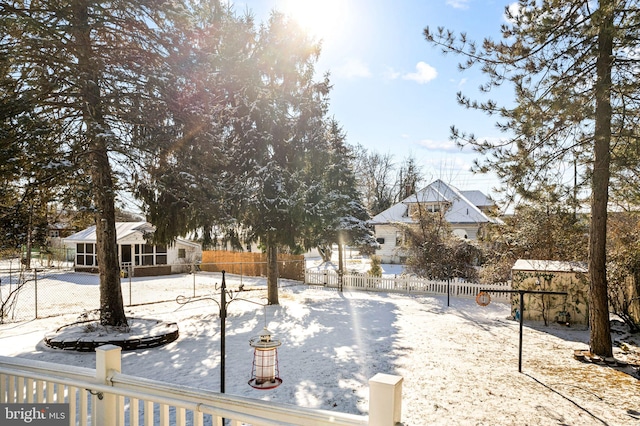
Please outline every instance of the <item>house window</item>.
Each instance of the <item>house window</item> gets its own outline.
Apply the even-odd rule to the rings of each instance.
[[[156,246],[149,244],[135,244],[135,250],[134,261],[135,265],[149,266],[163,264],[167,264],[167,251],[166,246]]]
[[[142,265],[146,266],[153,265],[154,265],[154,246],[152,245],[146,244],[142,246]]]
[[[95,244],[89,243],[78,243],[76,246],[76,264],[83,266],[97,266],[97,260],[96,255]]]
[[[155,246],[155,252],[156,250],[155,257],[155,264],[162,265],[166,265],[167,263],[167,250],[166,246],[164,246],[158,245],[160,246]]]
[[[383,245],[385,242],[385,238],[379,237],[381,238],[377,238],[376,241],[378,243],[381,245]]]
[[[185,259],[186,257],[186,249],[182,248],[178,249],[178,258],[181,259]]]

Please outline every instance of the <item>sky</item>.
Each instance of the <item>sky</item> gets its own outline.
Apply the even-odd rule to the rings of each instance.
[[[329,71],[332,84],[330,112],[341,124],[351,145],[360,144],[381,154],[391,154],[398,163],[412,155],[423,168],[427,184],[436,179],[441,179],[463,190],[475,189],[497,198],[493,188],[501,186],[499,180],[493,175],[474,175],[469,171],[474,160],[483,158],[468,148],[461,150],[449,138],[452,125],[477,137],[494,139],[505,136],[495,127],[495,119],[477,111],[466,110],[456,102],[456,93],[460,91],[476,99],[487,100],[486,95],[479,94],[478,87],[487,81],[477,68],[459,72],[458,64],[463,58],[452,55],[443,55],[439,49],[427,43],[423,34],[425,26],[434,30],[440,26],[459,32],[466,32],[470,39],[480,41],[487,36],[498,40],[500,26],[505,23],[504,8],[510,4],[505,1],[477,0],[240,0],[232,2],[237,13],[250,10],[259,21],[264,21],[272,10],[276,9],[294,18],[313,35],[322,40],[322,52],[316,67],[318,76]],[[510,90],[506,88],[488,95],[493,99],[509,101]]]
[[[305,407],[364,415],[368,414],[369,379],[378,373],[402,375],[402,421],[405,426],[444,425],[585,425],[638,425],[640,414],[640,383],[637,366],[614,367],[575,360],[574,350],[588,350],[589,331],[584,327],[524,322],[522,372],[518,372],[519,323],[509,318],[511,305],[493,301],[486,307],[479,306],[473,299],[452,298],[448,307],[446,296],[345,291],[305,285],[281,279],[280,304],[265,307],[235,299],[227,308],[225,385],[227,394]],[[161,277],[136,277],[136,296],[161,298],[171,302],[135,305],[127,308],[134,335],[143,336],[152,333],[140,318],[178,323],[179,339],[165,346],[122,352],[122,370],[124,374],[217,392],[220,385],[220,322],[217,304],[205,298],[183,306],[175,302],[174,290],[193,279],[190,275],[180,274]],[[86,324],[72,325],[80,312],[73,302],[98,299],[98,283],[88,284],[86,274],[67,274],[54,285],[58,292],[67,295],[65,308],[48,318],[0,324],[0,355],[95,369],[95,354],[52,349],[41,342],[46,334],[55,338],[90,338]],[[282,344],[278,349],[279,372],[283,383],[273,390],[254,390],[247,383],[251,375],[252,350],[248,343],[265,325]],[[616,359],[640,364],[638,337],[614,328],[613,339],[627,342],[628,353],[616,345],[614,352]],[[245,288],[253,290],[245,298],[262,302],[266,293],[265,278],[244,277]],[[219,274],[200,274],[206,285],[220,282]],[[227,277],[227,287],[236,291],[240,283],[236,275]],[[358,257],[348,268],[365,266]]]

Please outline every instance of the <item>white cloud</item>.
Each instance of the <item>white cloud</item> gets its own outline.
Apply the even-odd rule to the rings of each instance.
[[[338,77],[351,79],[354,78],[367,78],[372,76],[371,72],[367,64],[357,59],[350,59],[342,65],[334,68],[332,73]]]
[[[435,68],[428,64],[421,61],[416,64],[416,73],[408,73],[403,75],[402,78],[406,80],[410,80],[415,81],[420,84],[426,83],[436,78],[438,74]]]
[[[469,0],[447,0],[446,3],[447,5],[452,7],[456,9],[468,9],[469,5]]]
[[[453,152],[460,152],[460,148],[452,141],[436,141],[428,139],[424,139],[417,142],[419,146],[427,149],[436,151]]]

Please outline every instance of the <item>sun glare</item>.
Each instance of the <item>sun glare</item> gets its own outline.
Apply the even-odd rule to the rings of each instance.
[[[326,41],[338,37],[345,24],[348,12],[347,2],[343,0],[285,0],[283,3],[283,12],[298,22],[299,25],[315,38]]]

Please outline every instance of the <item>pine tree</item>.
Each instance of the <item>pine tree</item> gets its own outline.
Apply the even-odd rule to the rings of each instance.
[[[295,24],[275,12],[268,21],[257,29],[251,16],[238,17],[222,6],[206,11],[207,5],[201,5],[193,12],[202,19],[182,30],[177,42],[180,46],[171,56],[167,74],[171,81],[160,94],[162,108],[156,114],[158,122],[155,127],[145,127],[137,137],[146,146],[145,138],[162,142],[144,159],[150,174],[137,177],[137,194],[146,206],[148,215],[157,227],[156,238],[166,241],[188,232],[199,232],[205,246],[213,245],[220,234],[238,248],[241,244],[258,240],[267,253],[269,304],[277,304],[278,250],[300,251],[305,247],[304,238],[313,216],[312,193],[318,188],[310,178],[313,159],[321,157],[325,144],[324,123],[327,107],[328,80],[313,81],[313,65],[320,51]],[[168,129],[164,122],[173,123]]]
[[[252,237],[262,242],[267,254],[268,304],[278,304],[277,280],[278,276],[277,252],[282,249],[297,251],[303,248],[303,237],[309,221],[308,191],[314,189],[305,183],[309,164],[314,155],[318,154],[324,145],[323,135],[324,123],[327,107],[328,80],[313,81],[314,64],[319,54],[319,47],[293,22],[278,13],[273,13],[266,25],[261,28],[256,43],[256,52],[258,76],[256,88],[258,93],[257,100],[250,116],[249,127],[254,130],[239,135],[253,156],[253,169],[247,170],[247,202],[240,222],[251,230]]]
[[[100,278],[100,322],[105,325],[127,325],[124,311],[121,292],[115,229],[115,201],[120,181],[137,161],[144,147],[132,145],[133,131],[154,111],[137,107],[151,105],[144,97],[152,98],[157,91],[152,87],[158,83],[157,72],[169,47],[170,37],[163,37],[163,30],[171,26],[167,16],[180,17],[180,11],[169,9],[175,4],[163,0],[151,1],[119,0],[104,2],[73,0],[65,3],[13,1],[0,4],[0,57],[12,59],[4,74],[17,77],[16,90],[20,97],[31,103],[29,110],[41,121],[51,125],[47,139],[50,144],[57,144],[62,155],[47,159],[51,161],[68,160],[74,173],[67,178],[77,203],[90,200],[90,204],[78,204],[77,208],[93,210],[97,232],[97,255]],[[53,153],[51,149],[40,153],[44,157]]]
[[[135,176],[134,192],[143,205],[148,218],[156,227],[154,237],[157,242],[168,244],[180,236],[195,232],[206,249],[214,246],[220,236],[231,239],[234,246],[239,247],[240,241],[234,233],[239,202],[246,196],[244,180],[253,166],[252,148],[247,148],[241,137],[256,99],[255,63],[252,59],[255,30],[251,17],[235,17],[230,8],[219,4],[203,3],[193,7],[191,18],[173,30],[173,48],[168,56],[164,76],[168,83],[163,84],[153,105],[155,121],[141,126],[135,135],[135,141],[142,146],[154,146],[143,158],[144,172]]]
[[[500,128],[515,135],[499,142],[481,141],[454,128],[451,136],[462,144],[470,144],[481,153],[490,154],[480,170],[494,170],[504,181],[511,182],[519,193],[526,196],[536,195],[538,185],[588,184],[591,194],[591,217],[589,251],[591,352],[604,356],[612,356],[608,306],[605,250],[607,230],[607,211],[611,172],[616,171],[621,177],[622,160],[613,155],[623,151],[616,147],[628,145],[637,139],[638,84],[635,75],[638,60],[634,53],[638,47],[636,34],[640,21],[637,3],[624,0],[601,0],[596,3],[583,0],[539,2],[523,0],[505,10],[509,23],[502,27],[503,40],[498,42],[487,39],[479,48],[462,34],[457,40],[453,32],[440,29],[434,33],[427,28],[424,33],[429,42],[442,46],[445,51],[461,53],[467,58],[463,68],[479,63],[489,80],[484,90],[507,82],[513,85],[515,92],[514,108],[501,107],[494,101],[480,102],[472,101],[460,94],[459,99],[463,105],[501,116],[504,121],[498,124]],[[577,162],[580,175],[567,180],[559,171]],[[576,193],[571,187],[566,193]]]
[[[364,247],[372,247],[376,245],[373,232],[366,222],[371,218],[360,200],[360,195],[357,190],[356,177],[353,167],[354,157],[349,147],[345,142],[346,136],[335,120],[330,120],[327,139],[328,143],[327,159],[323,166],[324,194],[322,204],[323,208],[319,223],[322,229],[317,230],[316,234],[324,246],[330,246],[337,243],[339,259],[338,266],[340,274],[344,274],[343,248],[348,244]]]

